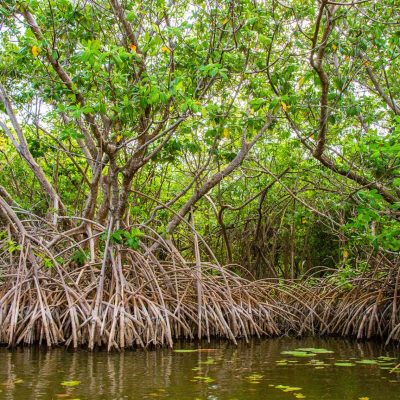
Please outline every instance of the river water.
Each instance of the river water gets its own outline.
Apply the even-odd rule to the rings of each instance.
[[[214,341],[210,343],[178,343],[175,349],[141,350],[127,350],[121,353],[101,351],[89,352],[84,350],[70,351],[63,349],[42,350],[38,348],[20,348],[12,351],[0,347],[0,399],[20,400],[35,399],[125,399],[258,400],[294,400],[298,399],[319,400],[400,400],[400,368],[393,369],[400,361],[399,349],[393,346],[385,347],[381,344],[371,342],[365,343],[334,339],[300,339],[281,338],[253,340],[249,343],[241,342],[236,346],[225,341]]]

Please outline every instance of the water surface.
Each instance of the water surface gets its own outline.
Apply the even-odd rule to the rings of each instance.
[[[190,344],[182,342],[175,349],[196,350],[192,352],[177,352],[166,348],[153,351],[134,350],[117,353],[78,351],[74,352],[62,349],[42,350],[35,348],[23,348],[11,351],[0,347],[0,399],[18,400],[25,399],[116,399],[233,400],[294,400],[304,398],[310,400],[400,400],[400,370],[393,370],[394,366],[400,362],[398,349],[375,343],[363,343],[332,339],[284,339],[255,340],[235,346],[225,341],[214,341],[210,343]],[[299,348],[307,348],[306,353],[282,354]],[[310,347],[316,349],[312,355]]]

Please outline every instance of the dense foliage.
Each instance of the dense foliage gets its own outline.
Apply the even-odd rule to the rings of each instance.
[[[221,262],[243,264],[254,276],[295,278],[317,267],[341,268],[345,277],[363,270],[371,259],[396,260],[400,247],[400,107],[396,98],[399,92],[400,8],[398,1],[258,0],[99,1],[83,0],[1,0],[0,60],[1,102],[0,125],[1,196],[14,206],[68,229],[74,228],[63,216],[74,216],[104,225],[103,240],[110,230],[112,242],[138,250],[145,225],[174,243],[186,257],[192,257],[194,228],[209,247],[201,246],[203,259],[211,259],[212,251]],[[74,254],[74,261],[85,264],[89,249]]]

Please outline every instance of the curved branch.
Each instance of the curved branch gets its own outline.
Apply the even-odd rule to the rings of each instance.
[[[20,155],[24,158],[37,179],[45,193],[51,198],[55,211],[60,210],[62,214],[65,214],[66,210],[64,205],[56,191],[48,180],[43,170],[36,162],[29,150],[28,144],[22,129],[14,113],[11,102],[8,97],[2,84],[0,82],[0,101],[4,104],[6,112],[10,120],[17,135],[19,143],[17,143],[16,139],[12,140],[13,144]],[[7,134],[13,136],[5,125],[1,122],[1,126]]]

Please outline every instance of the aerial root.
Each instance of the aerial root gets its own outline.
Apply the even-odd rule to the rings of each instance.
[[[209,340],[213,337],[227,338],[235,342],[240,338],[249,339],[253,336],[274,336],[284,334],[308,335],[321,334],[369,338],[377,336],[390,340],[400,340],[400,316],[397,308],[400,270],[388,265],[351,281],[349,286],[340,286],[335,280],[335,275],[320,280],[286,283],[265,280],[249,281],[218,265],[204,262],[185,261],[174,246],[158,237],[153,239],[149,236],[143,237],[143,248],[138,251],[114,244],[94,254],[92,241],[99,238],[99,227],[92,225],[93,237],[85,237],[80,230],[71,230],[71,235],[62,235],[52,226],[43,227],[39,224],[21,223],[11,209],[5,211],[8,223],[0,240],[0,343],[12,346],[37,343],[78,347],[118,349],[135,346],[143,347],[164,345],[172,347],[177,338],[200,338]],[[156,255],[150,251],[152,240],[163,244]],[[88,255],[83,263],[77,262],[74,254],[78,250]]]
[[[164,261],[160,261],[152,253],[136,251],[117,245],[110,246],[98,259],[87,261],[82,265],[74,261],[74,251],[84,251],[82,238],[63,236],[50,227],[43,230],[22,224],[0,241],[0,268],[2,279],[0,283],[0,342],[13,346],[21,344],[43,343],[49,346],[63,344],[74,347],[86,346],[92,349],[97,346],[104,346],[109,349],[136,346],[163,345],[172,346],[175,338],[198,338],[225,337],[235,342],[238,338],[248,339],[253,336],[280,334],[276,316],[279,312],[284,315],[277,298],[270,296],[268,286],[260,287],[217,265],[202,263],[198,269],[192,262],[186,262],[177,251],[164,242],[162,252]],[[51,237],[63,238],[52,242]]]

